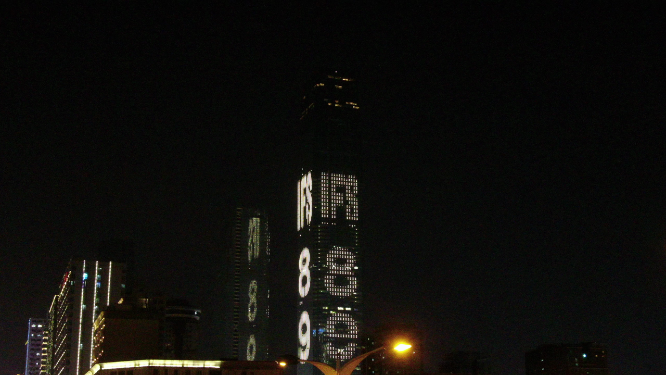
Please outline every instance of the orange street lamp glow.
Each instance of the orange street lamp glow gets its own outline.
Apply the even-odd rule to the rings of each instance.
[[[393,349],[400,352],[406,351],[412,347],[412,345],[404,343],[400,343],[393,348]]]
[[[279,364],[279,366],[284,367],[286,367],[287,363],[284,361],[280,361]]]

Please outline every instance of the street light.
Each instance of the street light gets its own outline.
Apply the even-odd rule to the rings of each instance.
[[[364,354],[358,356],[350,360],[341,367],[339,360],[337,361],[336,368],[320,362],[298,359],[294,362],[298,361],[311,364],[316,367],[324,373],[324,375],[350,375],[353,371],[363,360],[371,355],[388,348],[385,346],[373,350]],[[399,352],[403,352],[411,348],[413,346],[407,343],[400,342],[391,349]],[[285,367],[289,361],[288,359],[283,359],[278,362],[281,367]],[[287,356],[290,358],[296,358],[292,356]],[[288,357],[286,356],[282,358]]]

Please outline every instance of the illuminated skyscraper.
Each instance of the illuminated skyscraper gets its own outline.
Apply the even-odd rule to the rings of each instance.
[[[28,326],[28,334],[26,344],[26,362],[24,375],[38,375],[46,368],[47,354],[44,350],[48,347],[48,319],[40,319],[30,318]]]
[[[302,138],[299,147],[304,151],[300,175],[297,181],[297,227],[299,250],[298,269],[299,273],[298,290],[298,354],[301,359],[316,360],[334,365],[337,358],[343,362],[357,355],[360,346],[359,331],[361,327],[362,309],[359,274],[359,214],[358,145],[358,115],[359,107],[355,99],[354,80],[335,71],[318,77],[312,84],[304,98],[303,110],[300,119],[300,131]],[[312,369],[309,365],[299,366],[299,373],[311,375]]]
[[[270,292],[268,276],[268,269],[270,258],[270,236],[266,214],[256,209],[237,208],[235,222],[232,232],[232,244],[229,255],[229,263],[231,268],[227,273],[227,294],[231,299],[230,308],[227,313],[226,322],[226,339],[224,356],[241,360],[256,361],[269,360],[268,332],[270,311],[269,298]]]
[[[69,264],[60,284],[59,292],[54,301],[49,312],[51,323],[51,345],[49,354],[52,375],[83,375],[90,369],[94,362],[93,351],[95,329],[94,322],[101,310],[110,305],[118,302],[124,295],[126,272],[124,263],[74,259]]]

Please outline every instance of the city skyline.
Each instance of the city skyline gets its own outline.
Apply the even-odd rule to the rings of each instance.
[[[568,7],[450,4],[437,7],[418,5],[374,9],[313,3],[303,8],[290,5],[222,9],[172,5],[153,12],[126,3],[93,5],[66,13],[54,5],[23,10],[8,19],[2,75],[9,98],[2,105],[0,252],[5,256],[1,273],[0,375],[15,375],[23,371],[27,319],[45,315],[71,256],[92,259],[101,241],[116,238],[134,241],[136,285],[188,300],[201,311],[201,332],[214,331],[224,250],[232,224],[228,214],[238,207],[262,207],[271,222],[271,318],[276,320],[274,354],[297,354],[298,239],[295,233],[297,165],[302,148],[299,139],[300,104],[309,75],[322,67],[347,65],[356,79],[361,117],[361,203],[364,324],[370,329],[397,321],[417,325],[424,333],[424,367],[435,372],[444,354],[459,350],[488,354],[498,375],[525,374],[524,353],[545,343],[606,342],[611,373],[634,375],[661,372],[666,366],[663,354],[666,275],[666,200],[664,196],[663,71],[660,58],[662,27],[650,9],[600,9],[587,5]],[[220,338],[203,336],[202,356],[221,352]]]

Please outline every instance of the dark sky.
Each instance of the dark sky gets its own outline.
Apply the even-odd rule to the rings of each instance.
[[[303,86],[312,72],[323,67],[347,66],[357,75],[364,129],[362,209],[366,322],[370,327],[401,320],[418,324],[426,333],[428,369],[434,371],[443,353],[453,350],[478,350],[491,354],[495,374],[524,374],[524,352],[544,343],[607,342],[612,374],[666,374],[666,216],[664,132],[664,23],[655,8],[609,8],[607,3],[577,7],[511,6],[501,1],[431,6],[419,3],[371,8],[322,2],[280,7],[250,3],[240,7],[163,6],[151,9],[121,1],[84,8],[21,9],[3,21],[1,69],[3,92],[10,94],[0,105],[0,375],[14,375],[23,371],[27,320],[44,316],[71,255],[91,256],[101,239],[126,238],[137,243],[138,280],[144,288],[186,298],[203,309],[204,355],[217,358],[222,260],[234,206],[265,207],[272,227],[273,309],[276,327],[275,353],[296,351],[296,294],[298,249],[295,244],[296,123]]]

